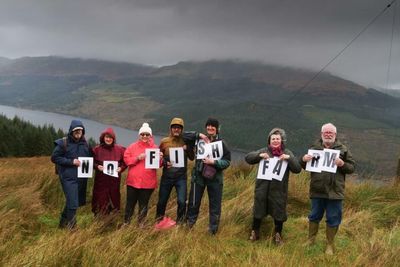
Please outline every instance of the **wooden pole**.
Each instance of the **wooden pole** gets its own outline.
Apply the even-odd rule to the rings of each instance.
[[[399,156],[398,163],[396,177],[395,183],[399,185],[400,185],[400,158]]]

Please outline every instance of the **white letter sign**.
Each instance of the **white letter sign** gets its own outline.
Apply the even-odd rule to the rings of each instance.
[[[196,159],[203,159],[208,157],[209,158],[214,160],[218,160],[222,158],[223,156],[223,145],[222,141],[218,141],[206,144],[203,140],[199,140],[197,146],[197,152]]]
[[[336,173],[337,169],[337,164],[336,166],[335,161],[338,157],[339,159],[340,151],[341,150],[324,149],[324,157],[322,166],[321,170],[324,171],[334,173]]]
[[[223,146],[222,141],[216,141],[218,142],[213,142],[208,144],[210,147],[210,151],[209,157],[214,160],[218,160],[222,158],[223,154]]]
[[[266,160],[264,159],[260,161],[258,170],[257,179],[271,180],[274,179],[280,181],[282,181],[284,175],[286,171],[287,167],[288,164],[286,160],[281,160],[280,161],[278,157],[274,157]]]
[[[319,173],[323,171],[332,173],[336,173],[337,169],[337,164],[336,166],[335,161],[340,155],[340,150],[325,149],[323,150],[314,150],[310,149],[307,154],[314,156],[311,160],[307,162],[306,166],[306,170],[312,172],[317,172]]]
[[[314,150],[310,149],[307,154],[310,155],[314,156],[313,157],[310,161],[307,162],[306,166],[306,170],[312,172],[321,172],[321,168],[323,155],[323,151],[321,150]]]
[[[146,149],[145,152],[145,168],[148,169],[157,169],[161,166],[159,166],[160,160],[160,150],[158,149]]]
[[[118,161],[104,161],[103,164],[103,173],[110,176],[117,177],[118,177],[118,171],[117,173],[118,165]]]
[[[176,148],[169,148],[169,154],[170,162],[172,163],[172,167],[184,167],[184,151],[182,147],[178,147]]]
[[[78,173],[78,178],[91,178],[93,173],[93,158],[91,157],[78,157],[79,162],[80,160],[80,165],[77,169]]]
[[[207,149],[208,147],[204,140],[199,140],[197,144],[197,153],[196,158],[198,159],[202,159],[206,158],[209,153],[208,153]]]

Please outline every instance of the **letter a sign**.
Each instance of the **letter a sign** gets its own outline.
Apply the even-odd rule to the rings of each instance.
[[[79,167],[77,168],[78,172],[78,178],[91,178],[93,173],[93,158],[91,157],[78,157],[78,159],[80,162],[81,163]]]
[[[257,179],[271,180],[274,179],[280,181],[282,181],[284,175],[286,171],[288,163],[286,160],[281,160],[280,161],[278,157],[274,157],[266,160],[264,159],[260,161],[258,170]]]

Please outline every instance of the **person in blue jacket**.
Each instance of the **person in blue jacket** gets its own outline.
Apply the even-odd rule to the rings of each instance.
[[[87,179],[78,179],[78,171],[77,169],[81,163],[78,159],[78,157],[90,157],[91,154],[89,146],[84,136],[85,134],[85,129],[81,121],[77,120],[72,120],[67,137],[59,139],[54,142],[56,145],[51,157],[51,161],[56,164],[57,169],[62,187],[66,200],[65,206],[61,214],[59,226],[61,228],[73,229],[76,225],[76,212],[79,207],[86,204],[86,195]]]

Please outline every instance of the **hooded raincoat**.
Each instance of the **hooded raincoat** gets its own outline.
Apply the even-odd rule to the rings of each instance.
[[[126,165],[124,161],[124,157],[125,147],[116,144],[116,136],[112,128],[108,128],[100,134],[100,144],[93,149],[95,176],[93,189],[92,208],[93,213],[98,214],[96,213],[106,214],[113,210],[120,210],[120,189],[121,173],[126,169]],[[121,170],[118,174],[118,177],[111,176],[104,173],[97,168],[100,165],[104,166],[103,161],[117,161]],[[104,140],[104,139],[107,134],[113,138],[113,142],[111,145],[107,145]]]

